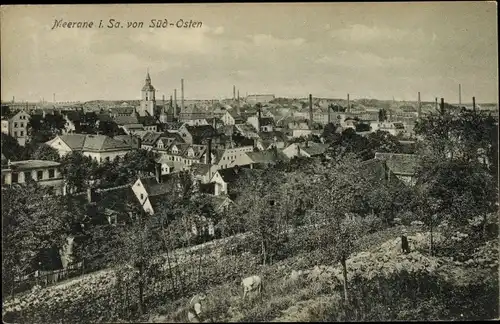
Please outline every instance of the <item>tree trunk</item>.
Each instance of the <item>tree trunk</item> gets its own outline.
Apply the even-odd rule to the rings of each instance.
[[[344,254],[341,259],[341,262],[343,270],[343,282],[344,296],[345,304],[348,304],[348,290],[347,275],[346,258]]]

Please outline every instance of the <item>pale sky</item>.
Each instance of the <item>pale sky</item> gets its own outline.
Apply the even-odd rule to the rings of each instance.
[[[445,2],[439,3],[421,3],[217,4],[1,6],[1,100],[39,101],[42,97],[51,102],[55,92],[57,101],[118,100],[139,99],[148,67],[159,100],[164,94],[168,99],[176,87],[180,99],[180,79],[185,78],[185,99],[212,99],[232,97],[233,84],[239,89],[242,97],[247,93],[269,93],[286,97],[305,97],[310,93],[316,97],[345,98],[348,92],[352,99],[363,98],[415,100],[419,90],[423,101],[433,101],[435,97],[444,97],[447,102],[458,102],[458,84],[462,84],[462,102],[469,102],[474,95],[478,102],[498,102],[498,70],[496,2]],[[175,24],[179,19],[201,21],[203,27],[195,29],[180,29],[170,26],[165,29],[149,29],[150,19],[166,19]],[[122,21],[144,21],[144,29],[120,29],[96,28],[102,18],[104,26],[111,19]],[[95,29],[51,29],[56,19],[67,21],[93,21]]]

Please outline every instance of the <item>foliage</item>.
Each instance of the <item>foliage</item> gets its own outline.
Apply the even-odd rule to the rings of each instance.
[[[72,151],[66,155],[61,158],[61,172],[64,177],[69,189],[69,192],[79,192],[85,190],[89,185],[90,179],[97,167],[97,162],[92,160],[92,159],[81,154],[80,152]]]
[[[54,247],[61,247],[64,241],[71,230],[71,225],[74,221],[75,211],[67,208],[67,204],[59,197],[49,195],[46,189],[41,188],[34,182],[30,182],[26,185],[13,185],[2,191],[2,225],[3,247],[3,282],[6,287],[12,287],[14,277],[20,277],[38,269],[38,257],[41,249],[50,249]]]
[[[44,144],[40,144],[37,148],[33,153],[31,156],[31,159],[38,160],[45,160],[58,161],[59,159],[59,155],[58,151],[48,145]]]
[[[23,156],[23,149],[15,138],[7,134],[2,133],[1,138],[1,146],[2,154],[4,154],[6,158],[11,160],[14,161],[21,160]]]

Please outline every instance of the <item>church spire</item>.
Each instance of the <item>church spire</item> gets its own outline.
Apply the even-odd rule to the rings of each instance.
[[[151,82],[151,80],[149,72],[149,68],[147,68],[147,70],[146,83],[150,84]]]

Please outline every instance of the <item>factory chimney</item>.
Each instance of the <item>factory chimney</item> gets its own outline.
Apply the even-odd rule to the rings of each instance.
[[[56,101],[55,97],[55,93],[53,93],[53,103],[57,102]]]
[[[312,131],[313,125],[313,107],[312,98],[312,94],[309,94],[309,127]]]
[[[184,110],[184,79],[181,79],[181,112],[185,111]]]
[[[347,96],[347,112],[350,113],[350,97],[348,93]]]
[[[438,99],[439,98],[435,97],[435,110],[438,111]]]
[[[441,107],[440,113],[441,111],[441,115],[444,115],[445,113],[444,98],[441,98],[441,105],[440,109]]]
[[[418,92],[418,97],[417,118],[420,119],[421,117],[421,101],[420,92]]]
[[[474,113],[476,110],[476,104],[475,97],[472,97],[472,101],[473,109]]]
[[[174,117],[176,118],[178,117],[177,100],[177,89],[174,89]]]
[[[459,84],[459,105],[460,107],[462,103],[461,100],[461,84]]]
[[[15,101],[15,96],[13,96],[12,101],[13,104]]]
[[[258,115],[257,126],[257,130],[260,134],[261,129],[260,131],[261,123],[261,108],[259,105],[258,110]]]
[[[240,96],[239,91],[238,89],[237,96],[237,114],[239,117],[241,113],[240,110]]]
[[[233,102],[236,98],[236,89],[234,84],[233,87]]]

